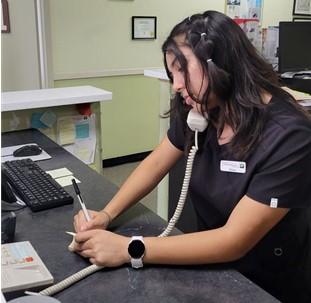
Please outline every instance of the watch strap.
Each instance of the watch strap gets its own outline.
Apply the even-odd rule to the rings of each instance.
[[[144,267],[143,266],[142,258],[137,259],[133,258],[131,258],[131,266],[136,269]]]

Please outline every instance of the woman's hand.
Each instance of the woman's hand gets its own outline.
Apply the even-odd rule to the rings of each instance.
[[[82,256],[89,259],[91,263],[100,266],[110,267],[114,267],[119,266],[130,261],[130,258],[128,254],[128,244],[130,240],[129,238],[115,234],[111,232],[104,230],[100,230],[96,229],[77,233],[75,237],[75,241],[74,250]]]
[[[91,220],[87,222],[85,218],[84,214],[82,210],[80,210],[78,214],[74,216],[74,227],[76,232],[79,232],[94,229],[105,229],[107,228],[109,224],[111,219],[107,212],[101,211],[103,212],[88,210],[88,212],[91,218]]]

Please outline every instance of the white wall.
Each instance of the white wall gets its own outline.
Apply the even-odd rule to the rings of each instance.
[[[1,34],[1,46],[2,56],[1,60],[2,80],[2,90],[5,91],[35,89],[40,88],[40,81],[38,49],[35,8],[35,0],[8,0],[9,8],[9,15],[11,32],[7,33]]]
[[[200,12],[210,9],[224,11],[224,1],[214,0],[136,0],[132,1],[108,0],[94,0],[90,1],[80,0],[50,0],[52,37],[55,79],[62,79],[79,77],[98,76],[118,74],[129,74],[134,71],[152,67],[159,67],[162,61],[161,46],[172,27],[183,18],[196,12]],[[131,39],[131,16],[157,16],[157,25],[158,39],[150,41],[137,41]]]
[[[292,21],[292,17],[293,5],[294,0],[263,0],[263,16],[262,25],[263,27],[272,26],[278,26],[279,22],[282,21]]]
[[[50,0],[52,39],[55,79],[85,78],[95,76],[106,76],[128,74],[140,72],[145,68],[160,67],[162,63],[161,46],[170,29],[180,20],[194,13],[211,9],[224,12],[226,0],[136,0],[132,1],[118,0],[92,0],[91,2],[83,0]],[[263,26],[276,25],[282,20],[291,20],[293,0],[263,0]],[[151,41],[131,41],[131,16],[157,16],[157,23],[158,39]]]
[[[55,69],[54,79],[86,78],[86,77],[137,73],[146,68],[160,67],[162,63],[161,46],[171,27],[183,18],[196,12],[200,12],[210,9],[224,12],[226,0],[135,0],[131,1],[119,0],[94,0],[90,1],[80,0],[43,0],[50,8],[51,29],[52,35],[49,51],[49,58],[54,57],[52,63],[50,62],[49,70]],[[9,0],[9,9],[11,28],[11,33],[1,35],[2,47],[2,91],[40,88],[40,80],[36,17],[35,12],[35,0]],[[131,17],[137,15],[147,15],[158,16],[158,38],[153,41],[131,41]],[[270,25],[277,25],[279,21],[292,20],[292,14],[293,0],[263,0],[263,27]]]

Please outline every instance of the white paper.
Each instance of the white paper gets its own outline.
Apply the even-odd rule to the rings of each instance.
[[[310,106],[311,99],[311,95],[306,93],[291,89],[288,87],[281,87],[289,93],[302,105]],[[304,101],[306,102],[303,102]]]
[[[72,176],[68,176],[57,178],[54,180],[57,182],[63,187],[67,186],[72,185],[72,179],[75,179],[76,183],[80,183],[82,182],[75,177],[71,175]]]
[[[263,46],[262,53],[265,58],[272,64],[278,64],[278,56],[277,52],[279,36],[279,28],[276,26],[270,26],[265,30],[265,34],[263,36]]]
[[[78,183],[80,183],[82,182],[75,177],[74,177],[72,172],[68,169],[65,167],[63,168],[56,169],[54,170],[46,171],[52,178],[62,186],[64,187],[67,186],[72,185],[72,179],[76,179],[74,180]]]
[[[72,123],[74,131],[74,143],[70,144],[63,145],[64,148],[82,161],[86,164],[90,164],[94,163],[96,146],[96,134],[95,117],[95,113],[90,116],[85,116],[79,115],[73,116],[63,117],[59,119],[62,125],[64,119],[68,123]],[[58,138],[62,137],[62,130],[60,127],[58,130]]]
[[[68,176],[72,176],[73,174],[70,170],[64,167],[65,168],[54,169],[56,170],[46,171],[46,173],[48,173],[52,178],[56,179],[57,178]]]
[[[59,145],[74,144],[75,140],[75,126],[72,117],[62,117],[57,120],[57,131],[58,135],[57,138],[57,142]]]
[[[227,0],[227,9],[226,14],[232,18],[237,18],[250,19],[254,18],[260,20],[261,20],[261,18],[262,0]]]

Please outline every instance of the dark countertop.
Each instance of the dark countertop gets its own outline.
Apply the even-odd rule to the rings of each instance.
[[[161,266],[147,265],[142,269],[136,270],[127,265],[113,269],[107,268],[95,273],[54,296],[63,303],[76,302],[108,303],[113,302],[214,302],[231,303],[240,302],[265,303],[278,301],[235,270],[222,268],[218,266]],[[73,230],[72,224],[73,218],[80,208],[72,186],[64,188],[76,198],[73,204],[34,213],[27,208],[17,212],[17,221],[15,241],[29,240],[53,276],[56,283],[89,265],[89,262],[78,255],[68,251],[67,247],[72,238],[64,232]],[[9,146],[26,143],[36,142],[51,155],[52,159],[37,162],[44,170],[48,170],[65,167],[74,172],[74,176],[82,181],[79,185],[85,204],[91,209],[100,209],[110,200],[117,190],[117,187],[52,141],[38,131],[32,130],[2,133],[2,146]],[[124,235],[141,235],[150,236],[160,234],[166,226],[166,222],[139,203],[115,220],[109,229]],[[175,229],[174,234],[181,233]]]

